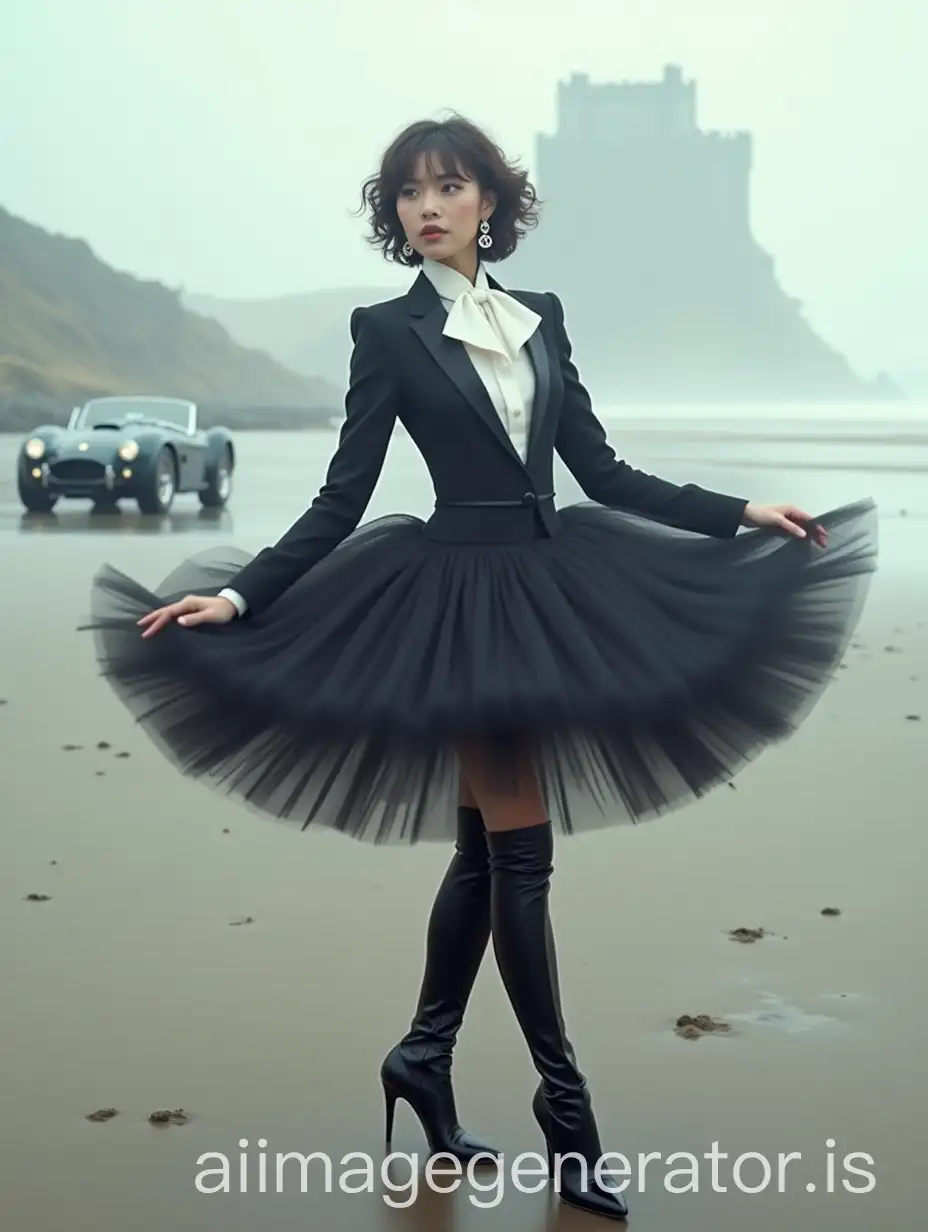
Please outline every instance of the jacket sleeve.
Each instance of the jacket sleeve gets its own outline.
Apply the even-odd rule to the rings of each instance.
[[[589,499],[607,507],[625,509],[680,528],[718,538],[734,537],[742,523],[747,500],[709,491],[692,484],[680,486],[633,468],[618,458],[609,443],[603,426],[593,411],[590,397],[572,360],[572,347],[565,327],[563,308],[557,296],[549,291],[554,309],[554,324],[564,388],[564,394],[555,444],[556,450]]]
[[[349,324],[353,346],[345,405],[346,416],[324,483],[310,506],[273,546],[265,547],[228,584],[240,596],[249,615],[267,608],[302,575],[356,529],[368,505],[381,472],[397,415],[397,392],[387,344],[380,335],[370,308],[355,308]]]

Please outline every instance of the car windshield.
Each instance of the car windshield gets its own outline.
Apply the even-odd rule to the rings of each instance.
[[[187,431],[190,420],[190,404],[181,400],[150,398],[127,398],[92,399],[82,407],[74,425],[81,428],[91,428],[102,424],[119,423],[136,420],[156,420],[169,423]]]

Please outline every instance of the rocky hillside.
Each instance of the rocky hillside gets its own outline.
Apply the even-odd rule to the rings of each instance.
[[[219,323],[188,309],[178,292],[159,283],[140,280],[104,264],[84,241],[51,234],[0,209],[0,404],[9,415],[14,405],[39,401],[69,406],[91,395],[136,392],[188,397],[208,405],[239,410],[305,412],[309,420],[340,413],[342,391],[323,379],[294,372],[261,350],[249,349],[234,341]]]

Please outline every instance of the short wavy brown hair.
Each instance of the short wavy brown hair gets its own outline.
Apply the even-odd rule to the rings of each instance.
[[[482,262],[502,261],[513,253],[526,232],[537,225],[540,201],[526,171],[507,159],[500,147],[479,127],[461,116],[455,115],[445,121],[423,120],[410,124],[396,137],[383,154],[379,171],[362,184],[360,212],[367,210],[370,230],[368,242],[381,249],[384,258],[409,267],[422,263],[422,256],[414,251],[409,257],[402,252],[407,238],[398,218],[396,204],[399,191],[412,177],[419,157],[425,154],[435,174],[459,174],[476,181],[483,192],[491,192],[497,197],[491,225],[492,248],[479,250]]]

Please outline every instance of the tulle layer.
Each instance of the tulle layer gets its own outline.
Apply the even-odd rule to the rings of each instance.
[[[827,687],[855,630],[877,560],[877,514],[872,501],[861,501],[821,516],[829,546],[757,529],[726,540],[695,536],[599,506],[577,505],[561,510],[562,534],[514,545],[444,544],[427,538],[421,519],[399,515],[363,525],[263,613],[222,626],[172,627],[143,641],[136,623],[149,609],[188,593],[217,593],[251,557],[243,552],[210,551],[188,560],[152,591],[107,565],[93,581],[91,623],[102,673],[175,768],[294,826],[324,825],[366,842],[410,842],[453,839],[461,751],[479,751],[481,771],[494,791],[512,790],[527,766],[537,775],[552,821],[567,833],[649,819],[684,804],[730,778],[768,745],[792,734]]]

